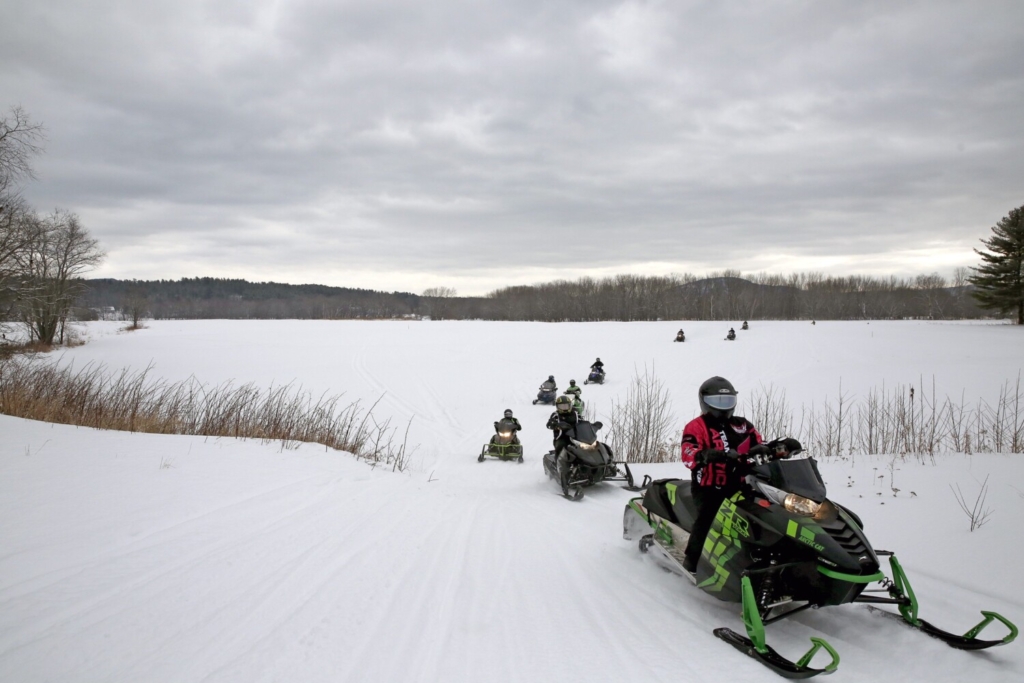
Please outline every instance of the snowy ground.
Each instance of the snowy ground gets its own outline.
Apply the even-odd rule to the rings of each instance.
[[[566,324],[407,322],[152,322],[148,329],[124,335],[113,324],[91,324],[88,344],[65,353],[62,362],[103,362],[112,368],[153,366],[154,377],[285,383],[371,401],[387,392],[377,411],[401,423],[413,416],[410,443],[418,446],[412,468],[404,473],[376,471],[348,456],[308,445],[294,450],[254,442],[114,433],[0,418],[0,681],[575,681],[782,680],[711,635],[717,625],[741,629],[736,606],[719,602],[657,567],[621,537],[621,510],[631,494],[610,484],[592,489],[580,504],[561,499],[538,462],[550,442],[543,424],[550,410],[529,404],[540,381],[552,373],[563,387],[600,354],[610,372],[608,385],[583,389],[599,414],[624,393],[634,366],[649,366],[671,385],[681,423],[694,415],[696,386],[713,373],[729,377],[741,389],[772,383],[797,407],[845,391],[857,396],[874,387],[934,379],[940,394],[992,399],[1024,366],[1021,329],[1002,325],[926,323],[756,323],[734,343],[726,343],[721,323],[685,323],[687,344],[670,343],[679,324]],[[922,616],[953,631],[967,630],[990,608],[1024,625],[1019,523],[1024,519],[1024,456],[947,456],[925,463],[862,458],[822,466],[833,497],[860,513],[875,547],[897,551],[922,602]],[[1024,641],[980,653],[962,653],[855,605],[803,614],[769,628],[770,642],[786,655],[802,655],[812,634],[826,637],[843,656],[836,680],[1016,681],[1024,679]],[[505,407],[511,407],[525,424],[526,464],[474,460]],[[957,483],[972,498],[988,475],[991,522],[971,534],[948,486]],[[658,477],[681,474],[681,464],[637,467]]]

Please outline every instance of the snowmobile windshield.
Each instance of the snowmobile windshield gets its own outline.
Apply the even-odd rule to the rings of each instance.
[[[577,441],[588,444],[594,444],[597,440],[597,435],[591,423],[582,420],[577,423],[575,430],[575,437]]]
[[[730,410],[735,408],[737,404],[737,396],[727,394],[723,395],[719,395],[704,395],[704,402],[710,407],[721,410]]]
[[[816,462],[812,457],[794,460],[773,460],[768,464],[769,476],[769,484],[777,488],[820,503],[826,499],[826,489],[817,467]]]

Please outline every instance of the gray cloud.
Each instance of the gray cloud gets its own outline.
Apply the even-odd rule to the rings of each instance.
[[[1016,33],[1024,8],[1017,2],[690,2],[287,2],[78,2],[12,0],[0,29],[0,106],[20,104],[47,127],[48,143],[27,196],[43,209],[55,204],[77,210],[111,255],[102,273],[114,277],[175,277],[201,274],[407,289],[450,283],[465,292],[586,273],[696,271],[724,268],[853,272],[940,272],[974,261],[970,249],[1008,209],[1021,204],[1024,83],[1024,44]]]

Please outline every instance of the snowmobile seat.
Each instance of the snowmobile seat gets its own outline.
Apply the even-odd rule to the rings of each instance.
[[[685,529],[690,529],[696,516],[696,509],[690,493],[691,481],[676,479],[663,479],[652,482],[648,487],[643,499],[643,505],[648,511],[668,520]]]

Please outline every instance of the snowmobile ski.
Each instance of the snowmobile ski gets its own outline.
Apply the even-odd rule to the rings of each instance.
[[[747,639],[729,628],[719,628],[712,631],[716,636],[757,660],[783,677],[794,679],[804,679],[823,674],[833,673],[839,665],[839,655],[824,639],[811,637],[812,647],[796,662],[792,662],[767,645],[764,626],[749,576],[743,576],[742,581],[742,617],[749,637]],[[831,662],[822,669],[813,668],[808,665],[814,657],[823,648],[831,657]]]
[[[823,639],[811,637],[814,646],[799,662],[794,663],[781,656],[770,646],[764,645],[764,651],[759,651],[752,641],[727,628],[718,628],[713,631],[714,635],[733,646],[737,649],[760,662],[781,676],[791,679],[806,679],[822,674],[832,674],[838,666],[839,656]],[[807,666],[807,661],[816,654],[819,649],[825,649],[833,658],[831,663],[823,669],[818,669]]]
[[[918,617],[918,601],[903,569],[893,552],[879,550],[876,555],[888,556],[893,579],[887,586],[892,599],[888,601],[875,600],[874,602],[884,604],[895,604],[900,613],[889,612],[869,604],[870,611],[899,621],[944,642],[951,647],[962,650],[974,651],[1007,644],[1016,639],[1019,629],[1011,622],[1000,614],[990,611],[980,611],[984,619],[961,636],[941,629]],[[1009,633],[1000,640],[980,640],[976,637],[993,621],[998,621],[1009,629]],[[867,602],[872,600],[861,598],[861,601]]]
[[[1018,634],[1018,628],[1011,622],[997,613],[988,611],[980,612],[986,618],[963,635],[959,635],[945,631],[934,626],[925,620],[919,618],[917,626],[906,620],[899,614],[887,611],[869,604],[868,609],[871,613],[892,619],[912,628],[916,628],[926,634],[942,641],[953,648],[968,651],[975,651],[1008,644],[1014,640]],[[978,640],[977,635],[993,621],[998,621],[1010,629],[1010,633],[1001,640]]]

